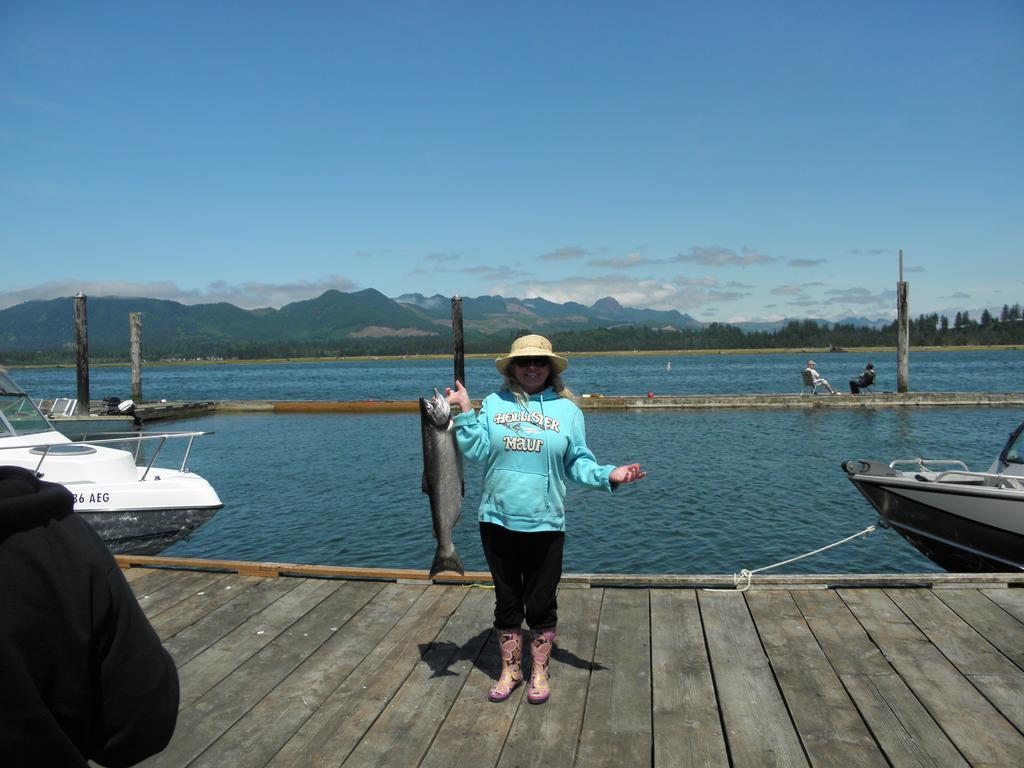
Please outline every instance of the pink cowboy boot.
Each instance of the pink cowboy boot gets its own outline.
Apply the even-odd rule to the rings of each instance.
[[[506,700],[512,692],[523,680],[521,665],[522,657],[522,631],[518,628],[498,629],[497,634],[502,661],[502,670],[498,682],[491,688],[488,697],[491,702],[501,702]]]
[[[552,651],[556,633],[555,628],[551,628],[534,634],[531,646],[531,654],[532,668],[527,695],[528,702],[532,704],[541,704],[548,700],[550,693],[548,674],[549,661]]]

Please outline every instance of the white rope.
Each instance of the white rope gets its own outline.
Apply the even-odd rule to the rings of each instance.
[[[754,574],[769,570],[817,554],[875,531],[877,526],[872,525],[859,532],[840,540],[814,550],[777,563],[753,570],[743,569],[737,574],[733,574],[734,590],[708,588],[706,591],[719,591],[723,592],[734,591],[745,592],[750,588]]]

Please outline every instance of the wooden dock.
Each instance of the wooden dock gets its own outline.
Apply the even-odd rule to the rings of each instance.
[[[431,583],[422,572],[369,572],[370,578],[327,578],[330,568],[278,578],[303,567],[256,564],[249,570],[222,563],[219,571],[127,567],[160,559],[119,558],[139,601],[179,666],[182,711],[170,746],[146,766],[446,766],[582,766],[1024,766],[1024,575],[763,577],[746,592],[702,588],[722,577],[662,577],[646,587],[635,577],[569,577],[559,592],[560,629],[551,668],[553,697],[543,706],[528,705],[521,686],[506,703],[490,704],[485,696],[500,667],[491,625],[493,593],[484,585]]]
[[[583,410],[643,410],[660,409],[677,410],[700,409],[801,409],[824,408],[854,409],[920,407],[1024,407],[1024,392],[995,393],[979,392],[928,392],[906,393],[879,392],[854,395],[746,394],[645,395],[615,396],[583,394],[578,401]],[[365,413],[418,412],[417,400],[325,401],[226,400],[213,402],[212,410],[219,413],[242,412],[308,413]],[[480,401],[474,400],[473,407],[479,407]]]

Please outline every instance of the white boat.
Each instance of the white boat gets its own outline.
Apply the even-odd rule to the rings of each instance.
[[[41,479],[63,485],[75,496],[75,511],[91,523],[114,553],[155,554],[189,535],[212,517],[223,505],[216,492],[204,478],[188,470],[187,461],[195,438],[209,433],[193,432],[134,434],[121,438],[76,443],[56,430],[30,399],[4,371],[0,370],[0,465],[19,466],[35,472]],[[184,457],[175,469],[157,466],[156,462],[167,443],[178,443]]]
[[[898,459],[888,463],[856,460],[843,462],[842,466],[852,483],[880,514],[882,524],[893,528],[924,555],[950,572],[1010,572],[1024,570],[1024,426],[1023,422],[1011,434],[996,460],[987,472],[973,472],[960,460]]]

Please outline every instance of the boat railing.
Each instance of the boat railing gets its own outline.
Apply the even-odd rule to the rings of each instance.
[[[143,443],[155,443],[156,445],[148,461],[139,482],[145,481],[157,458],[168,440],[187,440],[179,469],[183,473],[188,473],[187,463],[195,438],[214,433],[209,431],[195,431],[193,432],[172,432],[145,434],[131,433],[124,436],[77,442],[69,444],[65,443],[10,446],[0,450],[28,449],[38,451],[41,455],[34,472],[38,474],[44,462],[51,452],[58,453],[66,452],[71,445],[80,447],[97,446],[112,447],[112,444],[119,446],[121,450],[129,450],[124,447],[127,443],[134,443],[134,449],[128,451],[133,454],[135,463],[139,466]]]
[[[962,460],[946,459],[933,459],[911,458],[909,459],[897,459],[890,462],[889,468],[899,471],[907,471],[900,468],[906,466],[911,466],[915,468],[919,471],[929,471],[932,466],[954,466],[966,472],[970,471],[968,466]]]
[[[1024,482],[1019,478],[999,473],[969,471],[968,467],[963,461],[948,459],[936,460],[915,458],[913,459],[898,459],[890,462],[889,467],[894,470],[901,471],[900,467],[912,466],[919,472],[927,472],[929,475],[918,475],[923,479],[938,483],[981,484],[998,488],[1008,488],[1016,490],[1024,490]],[[956,469],[938,470],[942,466],[952,466]]]
[[[138,465],[143,442],[156,442],[156,446],[139,481],[145,481],[159,454],[169,439],[188,439],[186,444],[179,471],[188,473],[187,463],[195,438],[214,433],[203,431],[194,432],[177,432],[157,433],[108,438],[88,442],[87,445],[124,444],[128,442],[135,442],[134,457]]]

